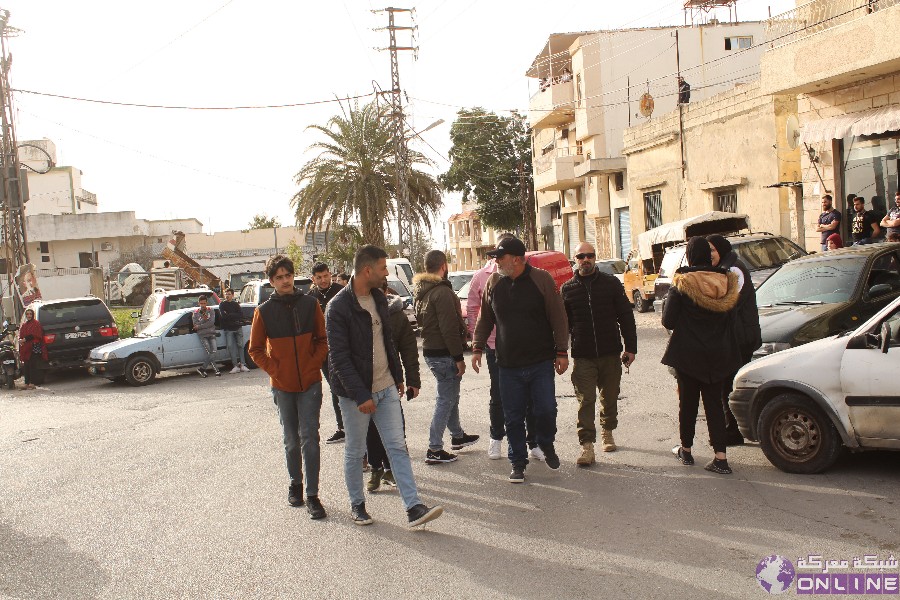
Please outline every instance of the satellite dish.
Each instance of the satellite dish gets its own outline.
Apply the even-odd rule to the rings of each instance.
[[[800,128],[797,116],[792,114],[787,119],[785,129],[786,140],[789,148],[793,150],[798,147],[800,135]]]
[[[651,94],[648,92],[643,94],[640,98],[640,114],[645,117],[650,117],[654,109],[654,100]]]

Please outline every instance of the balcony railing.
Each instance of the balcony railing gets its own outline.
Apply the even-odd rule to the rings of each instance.
[[[81,191],[81,195],[76,198],[83,203],[91,204],[97,206],[97,198],[96,194],[90,192],[82,189]]]
[[[766,42],[769,49],[777,48],[794,42],[839,25],[860,19],[872,13],[900,4],[900,0],[812,0],[793,9],[769,19],[766,23]]]
[[[581,152],[575,147],[564,147],[562,148],[557,148],[534,159],[534,167],[536,173],[542,173],[551,168],[554,160],[561,157],[576,156],[580,156]]]

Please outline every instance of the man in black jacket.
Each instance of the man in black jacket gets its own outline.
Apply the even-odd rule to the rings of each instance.
[[[596,252],[593,246],[583,242],[577,249],[576,258],[578,270],[574,277],[564,284],[561,289],[572,339],[572,354],[574,361],[572,380],[579,403],[577,430],[582,452],[576,462],[580,466],[589,466],[595,462],[594,445],[596,441],[595,408],[598,387],[601,394],[601,408],[599,416],[601,427],[601,439],[604,452],[616,451],[616,447],[612,432],[617,426],[617,405],[623,365],[630,367],[637,354],[637,336],[634,316],[621,282],[612,275],[600,272],[596,267]],[[623,352],[622,337],[625,343]]]
[[[313,285],[308,294],[318,301],[324,315],[328,302],[345,286],[332,281],[332,275],[327,264],[320,262],[313,266],[312,273]],[[337,395],[332,388],[331,397],[336,419],[337,429],[335,433],[324,441],[327,445],[343,442],[346,437]],[[323,374],[326,380],[330,382],[326,360],[322,367]]]
[[[234,291],[229,288],[224,291],[225,300],[219,303],[219,310],[222,317],[222,325],[227,348],[233,367],[229,373],[233,374],[249,371],[242,360],[244,343],[243,336],[243,317],[240,304],[234,300]]]

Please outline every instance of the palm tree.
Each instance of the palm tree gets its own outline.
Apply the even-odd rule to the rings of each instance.
[[[395,167],[392,131],[385,107],[374,102],[361,107],[350,107],[330,119],[325,126],[313,125],[308,127],[322,133],[328,140],[312,144],[309,148],[320,150],[320,154],[302,167],[294,179],[301,188],[291,199],[298,227],[321,227],[326,220],[334,224],[346,224],[358,221],[364,242],[384,247],[388,222],[397,215],[395,188]],[[440,186],[431,175],[415,169],[415,165],[432,165],[431,161],[420,153],[410,150],[408,154],[408,187],[414,222],[430,230],[431,224],[442,204]]]

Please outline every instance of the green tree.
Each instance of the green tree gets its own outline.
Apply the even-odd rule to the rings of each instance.
[[[531,133],[523,116],[514,112],[507,118],[478,107],[459,110],[450,132],[452,146],[449,154],[451,165],[448,171],[439,177],[439,182],[448,190],[462,192],[463,200],[476,200],[479,218],[485,225],[502,230],[518,230],[529,248],[536,249],[537,239],[531,152]]]
[[[321,151],[318,156],[304,165],[294,178],[301,188],[291,200],[298,227],[306,229],[321,229],[325,221],[342,224],[358,222],[362,238],[367,243],[384,247],[389,220],[396,217],[395,167],[392,131],[386,107],[373,102],[362,107],[347,106],[342,113],[329,119],[326,125],[313,125],[309,127],[325,136],[326,140],[312,144],[308,149]],[[440,186],[432,176],[417,169],[415,165],[432,166],[431,160],[411,149],[408,153],[408,182],[409,196],[415,222],[429,230],[442,204]]]
[[[295,266],[295,270],[299,270],[304,263],[304,257],[302,249],[292,238],[284,249],[284,254],[291,259]]]
[[[360,246],[364,245],[362,235],[357,227],[350,225],[340,225],[330,229],[327,233],[327,241],[326,252],[318,255],[317,260],[328,264],[333,273],[350,273],[353,269],[353,263],[356,252]]]
[[[255,215],[254,216],[248,225],[249,230],[260,229],[267,229],[281,227],[278,217],[269,217],[263,213]]]

